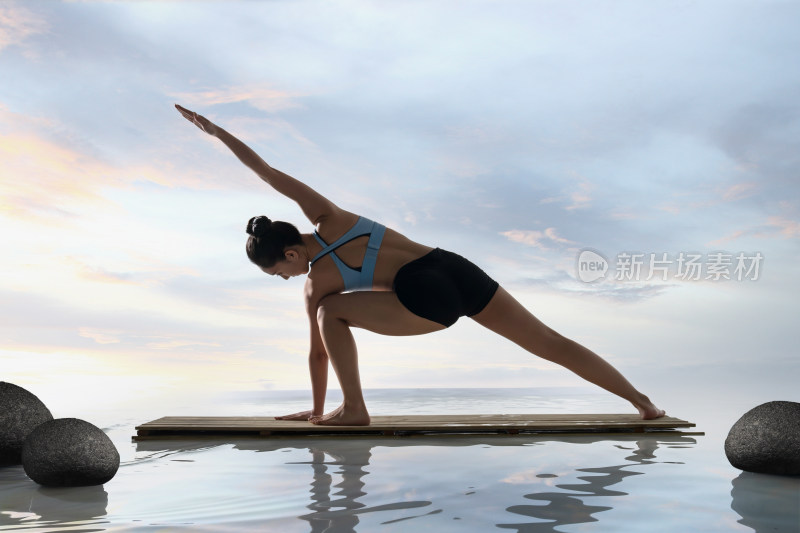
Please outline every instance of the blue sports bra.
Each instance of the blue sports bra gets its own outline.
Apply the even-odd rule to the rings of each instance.
[[[360,217],[354,226],[332,244],[328,245],[315,230],[314,236],[323,248],[311,261],[312,266],[318,260],[329,253],[342,277],[346,291],[361,289],[372,289],[374,273],[378,254],[386,228],[380,224],[364,217]],[[345,264],[336,254],[334,250],[352,240],[365,235],[370,235],[361,267],[354,269]]]

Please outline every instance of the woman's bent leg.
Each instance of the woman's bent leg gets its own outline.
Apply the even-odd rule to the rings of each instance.
[[[393,292],[379,292],[366,291],[327,296],[319,305],[317,317],[323,342],[343,393],[343,402],[340,407],[320,418],[311,421],[323,425],[368,425],[370,421],[368,412],[364,401],[359,374],[357,349],[350,327],[357,327],[385,335],[417,335],[444,329],[443,325],[428,320],[413,314],[402,305]]]
[[[356,344],[349,326],[346,321],[337,316],[331,308],[319,306],[318,315],[318,321],[323,342],[343,393],[343,404],[333,411],[311,422],[322,424],[331,424],[335,422],[344,425],[368,425],[370,420],[363,396],[360,379]]]
[[[507,338],[533,354],[563,366],[583,378],[631,402],[638,410],[643,419],[657,418],[664,415],[664,411],[657,408],[645,395],[641,393],[616,369],[597,354],[576,342],[564,337],[542,323],[504,289],[500,287],[488,305],[479,313],[471,317],[478,323]]]

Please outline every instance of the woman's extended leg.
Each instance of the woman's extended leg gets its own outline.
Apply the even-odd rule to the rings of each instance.
[[[505,290],[501,286],[488,305],[479,313],[471,317],[478,323],[514,342],[531,353],[561,365],[583,378],[629,401],[638,409],[643,419],[657,418],[664,415],[664,411],[659,409],[643,394],[636,390],[628,380],[609,363],[595,353],[574,341],[562,336],[541,322]]]
[[[368,425],[370,420],[363,396],[358,367],[357,349],[350,327],[359,327],[379,334],[403,336],[423,334],[445,329],[443,325],[420,317],[407,310],[399,301],[394,292],[381,292],[363,291],[328,296],[319,303],[317,319],[324,345],[340,384],[343,394],[343,403],[339,408],[311,422],[324,425]]]

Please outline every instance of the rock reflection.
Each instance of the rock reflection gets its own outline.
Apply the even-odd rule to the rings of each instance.
[[[753,529],[757,533],[795,533],[800,530],[800,477],[781,476],[743,472],[732,482],[732,499],[731,508],[742,517],[738,522]]]
[[[577,477],[586,483],[555,484],[562,492],[539,492],[523,495],[528,499],[548,503],[539,505],[517,505],[506,508],[508,512],[537,519],[537,522],[496,524],[498,528],[515,529],[521,533],[558,532],[557,526],[595,522],[599,520],[594,515],[614,508],[609,506],[591,505],[591,498],[602,496],[628,496],[626,492],[609,488],[622,482],[625,478],[643,474],[642,472],[627,469],[633,466],[641,466],[654,463],[655,453],[660,444],[691,443],[696,441],[685,437],[667,438],[649,437],[636,440],[636,450],[624,459],[632,463],[603,467],[580,468],[576,471],[597,474]],[[599,438],[577,442],[597,442]]]
[[[49,488],[43,487],[30,480],[25,474],[21,466],[3,468],[0,472],[0,486],[2,490],[0,512],[0,530],[9,525],[15,529],[36,528],[51,524],[85,526],[106,524],[108,495],[103,486],[64,488]]]

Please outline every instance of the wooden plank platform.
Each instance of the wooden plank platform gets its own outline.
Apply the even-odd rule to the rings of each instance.
[[[231,436],[275,437],[286,436],[335,436],[346,435],[387,436],[461,434],[500,434],[543,433],[547,434],[604,433],[666,433],[678,435],[703,435],[697,432],[689,433],[681,432],[676,429],[696,427],[694,423],[672,417],[664,417],[653,420],[641,420],[637,415],[629,414],[482,414],[478,415],[437,415],[373,416],[370,426],[321,426],[302,421],[290,421],[276,420],[272,417],[165,417],[136,426],[137,435],[132,438],[136,441],[174,437]]]

